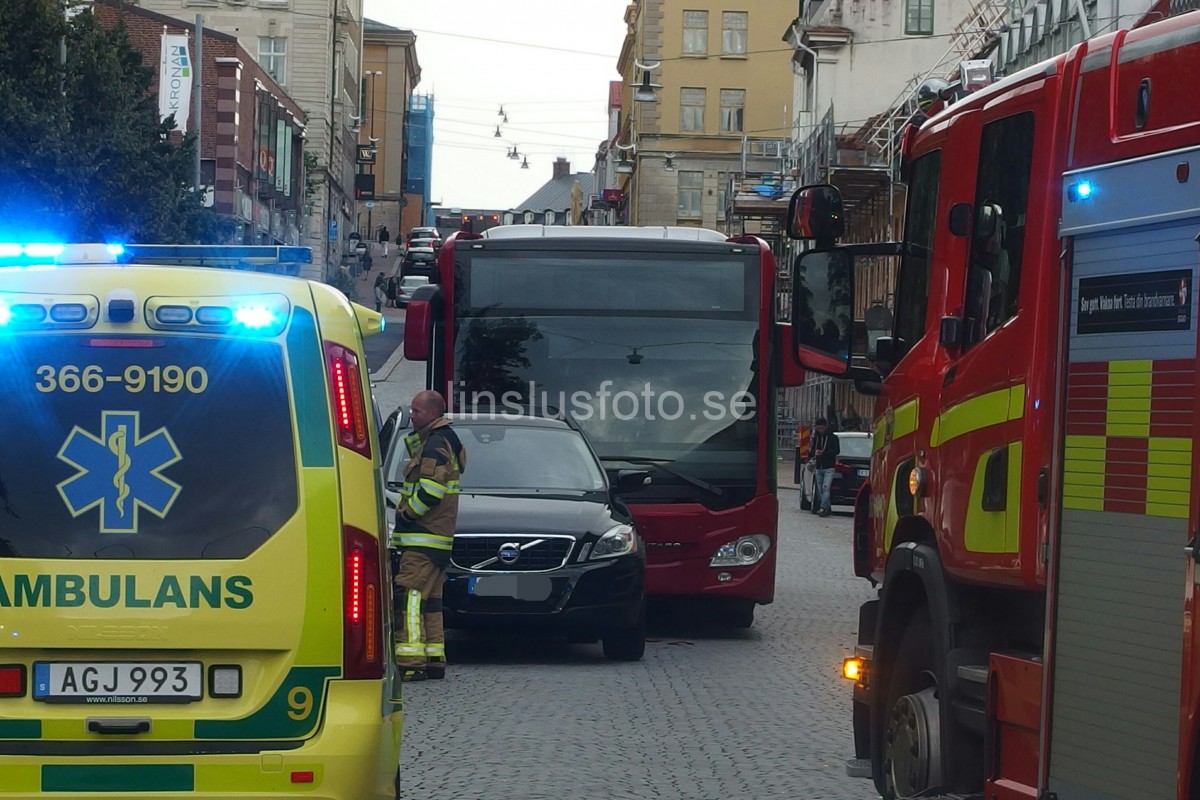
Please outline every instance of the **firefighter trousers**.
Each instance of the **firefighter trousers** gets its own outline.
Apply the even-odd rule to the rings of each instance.
[[[394,651],[397,667],[403,669],[422,669],[434,659],[441,663],[445,663],[445,644],[442,609],[443,584],[446,572],[424,554],[410,550],[392,554],[394,578],[393,599],[395,615],[395,634]]]

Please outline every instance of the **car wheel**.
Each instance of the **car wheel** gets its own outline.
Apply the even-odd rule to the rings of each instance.
[[[814,515],[820,513],[820,489],[817,478],[815,476],[812,483],[812,497],[809,509]]]
[[[644,656],[646,633],[646,613],[644,603],[634,625],[627,628],[616,629],[604,633],[602,637],[602,645],[604,656],[608,659],[620,661],[638,661]]]
[[[808,490],[802,483],[801,485],[800,506],[801,510],[811,510],[813,503],[812,499],[809,495]]]

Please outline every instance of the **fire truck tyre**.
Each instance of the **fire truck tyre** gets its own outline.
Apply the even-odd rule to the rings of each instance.
[[[646,630],[646,613],[644,603],[637,621],[632,627],[611,630],[602,635],[602,648],[605,657],[611,660],[624,661],[637,661],[642,659],[645,650]]]
[[[934,666],[933,644],[929,611],[923,607],[911,618],[896,654],[885,719],[883,770],[887,800],[922,797],[942,784],[942,752],[939,696]]]

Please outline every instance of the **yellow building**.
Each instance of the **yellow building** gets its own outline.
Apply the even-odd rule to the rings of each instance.
[[[725,230],[726,193],[735,175],[781,172],[794,115],[791,48],[779,38],[795,15],[795,5],[772,0],[635,0],[626,9],[628,31],[617,66],[625,81],[620,128],[611,156],[625,179],[622,220],[635,225],[688,225]],[[640,102],[634,98],[648,73],[656,102]]]
[[[409,99],[420,79],[421,72],[412,31],[396,28],[368,19],[364,22],[363,75],[357,158],[359,174],[374,176],[373,197],[358,197],[358,227],[362,238],[371,241],[377,240],[379,226],[385,225],[393,239],[420,222],[424,197],[405,197],[406,165],[405,160],[407,111]]]

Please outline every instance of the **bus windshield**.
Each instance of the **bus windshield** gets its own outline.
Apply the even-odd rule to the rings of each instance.
[[[650,468],[654,481],[635,499],[695,499],[718,508],[745,501],[755,484],[761,399],[756,362],[759,294],[758,257],[722,255],[582,257],[575,253],[473,254],[460,261],[456,282],[455,406],[462,408],[482,405],[539,406],[574,416],[608,469]]]

